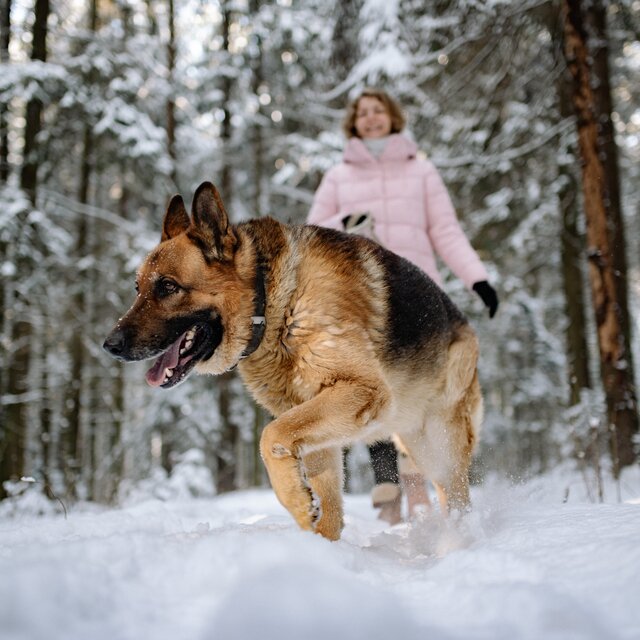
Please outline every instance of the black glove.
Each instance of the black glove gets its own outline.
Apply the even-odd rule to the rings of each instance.
[[[489,310],[489,317],[493,319],[498,307],[498,298],[495,289],[486,281],[478,281],[471,287],[478,295]]]

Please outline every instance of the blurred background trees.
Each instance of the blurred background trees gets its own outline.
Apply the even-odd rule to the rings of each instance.
[[[0,497],[20,491],[20,477],[29,475],[60,497],[108,502],[141,490],[161,496],[177,490],[175,477],[203,478],[175,471],[199,468],[208,479],[182,488],[195,493],[260,485],[266,482],[255,444],[268,417],[250,401],[237,377],[195,378],[168,394],[144,386],[144,364],[123,367],[101,352],[103,336],[133,298],[134,269],[157,240],[167,197],[178,191],[188,199],[201,181],[211,178],[219,187],[234,221],[267,214],[286,222],[302,223],[323,172],[340,158],[343,140],[339,127],[345,103],[363,85],[383,85],[405,105],[411,134],[443,174],[465,228],[489,268],[501,296],[500,312],[489,322],[479,301],[451,277],[445,287],[479,330],[482,347],[481,375],[487,406],[478,470],[495,470],[519,478],[565,464],[575,465],[591,477],[636,461],[637,424],[633,364],[639,362],[640,227],[640,3],[636,0],[589,3],[533,0],[494,2],[447,0],[432,2],[246,0],[242,2],[177,0],[2,0],[0,31],[0,458]],[[602,212],[609,217],[608,255],[599,257],[613,266],[618,302],[623,296],[629,316],[618,315],[624,355],[612,369],[628,374],[627,394],[601,380],[603,360],[587,267],[594,258],[585,218],[583,160],[574,108],[578,86],[567,47],[566,9],[582,18],[589,81],[596,94],[590,107],[602,164],[616,157],[617,176],[602,199]],[[351,489],[361,490],[370,482],[366,460],[354,454],[349,460]],[[634,422],[621,436],[611,410],[623,402]]]

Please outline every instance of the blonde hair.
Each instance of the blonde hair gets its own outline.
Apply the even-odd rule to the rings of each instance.
[[[348,104],[342,127],[346,138],[359,137],[355,127],[358,105],[361,98],[366,97],[374,98],[380,101],[385,108],[391,119],[391,133],[400,133],[405,127],[406,119],[400,105],[384,91],[373,88],[366,88],[358,96]]]

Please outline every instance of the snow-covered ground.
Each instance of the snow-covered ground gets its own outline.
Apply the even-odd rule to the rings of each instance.
[[[514,488],[496,480],[474,489],[474,511],[457,527],[435,515],[387,529],[377,520],[366,496],[347,496],[344,538],[334,543],[298,529],[268,489],[226,494],[211,500],[150,501],[110,510],[85,505],[71,509],[66,520],[62,515],[28,516],[23,512],[0,518],[0,639],[5,640],[280,640],[601,639],[640,639],[640,474],[634,468],[622,488],[622,503],[593,504],[580,497],[580,486],[573,487],[565,503],[567,483],[549,478]]]

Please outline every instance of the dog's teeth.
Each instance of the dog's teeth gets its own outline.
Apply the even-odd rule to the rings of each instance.
[[[169,368],[166,368],[164,374],[165,372],[165,378],[171,378],[173,375],[173,370]]]
[[[193,329],[192,329],[187,332],[185,337],[186,337],[187,340],[191,340],[194,338],[195,334],[195,330]]]
[[[184,353],[189,350],[193,343],[193,341],[189,340],[187,340],[182,346],[180,350],[180,354],[182,355]]]

